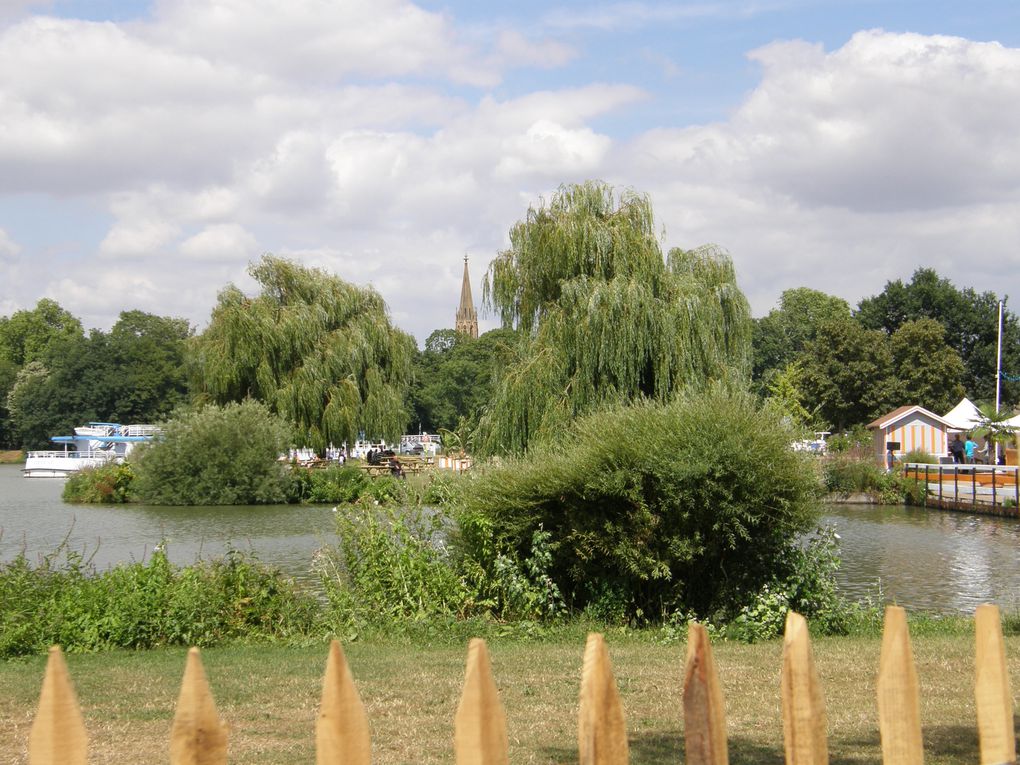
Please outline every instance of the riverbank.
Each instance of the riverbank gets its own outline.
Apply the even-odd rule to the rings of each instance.
[[[25,454],[20,450],[0,450],[0,464],[20,464],[25,462]]]
[[[276,646],[209,649],[201,654],[220,716],[228,724],[231,761],[269,765],[314,761],[314,727],[327,648],[321,644],[297,649]],[[374,763],[452,763],[453,721],[462,686],[466,645],[423,646],[375,640],[348,644],[344,649],[370,721]],[[183,649],[67,656],[90,736],[90,762],[164,763],[167,757],[169,733],[185,658]],[[492,667],[507,718],[512,763],[577,762],[577,702],[584,637],[580,630],[541,642],[491,641]],[[626,717],[633,763],[677,763],[682,753],[681,689],[685,646],[653,644],[646,633],[606,635]],[[931,765],[973,763],[979,759],[973,704],[973,637],[968,634],[915,636],[914,650],[921,692],[926,761]],[[764,765],[783,761],[779,690],[782,644],[779,640],[753,645],[718,643],[713,646],[726,702],[731,761]],[[815,659],[828,704],[830,759],[834,762],[880,762],[881,756],[874,686],[881,644],[878,638],[834,638],[814,640]],[[25,762],[28,732],[41,686],[45,656],[0,664],[0,750],[10,756],[2,762]],[[1020,637],[1006,637],[1006,653],[1015,688],[1020,667]]]

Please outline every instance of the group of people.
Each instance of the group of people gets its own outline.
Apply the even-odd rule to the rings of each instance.
[[[380,465],[387,464],[391,473],[394,477],[401,478],[405,477],[403,469],[399,461],[396,457],[395,452],[391,450],[378,450],[370,449],[366,455],[367,464],[372,465]]]
[[[973,464],[977,462],[987,463],[987,446],[983,449],[978,449],[978,445],[972,438],[970,434],[967,435],[966,441],[961,441],[960,434],[956,434],[949,445],[949,451],[953,458],[955,464]]]

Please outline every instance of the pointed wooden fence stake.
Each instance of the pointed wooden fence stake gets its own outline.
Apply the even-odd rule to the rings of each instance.
[[[171,765],[225,765],[227,761],[227,736],[225,728],[219,719],[197,647],[191,648],[188,653],[185,671],[182,682],[171,732],[170,755]]]
[[[474,638],[470,641],[467,659],[463,691],[455,717],[455,758],[457,765],[508,765],[508,740],[505,715],[491,669],[491,663],[486,643],[483,639]]]
[[[815,667],[807,625],[803,617],[791,611],[787,616],[785,629],[781,688],[785,752],[787,765],[827,765],[828,758],[825,703]]]
[[[323,681],[320,710],[316,723],[316,765],[369,765],[371,758],[371,744],[366,714],[341,647],[338,641],[332,640],[330,647]]]
[[[978,607],[975,613],[975,697],[980,746],[980,761],[982,765],[993,765],[1016,762],[1016,748],[1014,734],[1013,707],[998,606],[986,604]]]
[[[57,645],[50,649],[36,716],[31,727],[28,748],[30,765],[85,765],[87,761],[87,736],[83,719],[61,650]]]
[[[884,765],[923,765],[923,754],[919,700],[919,687],[909,634],[905,610],[897,606],[888,606],[885,615],[877,690],[880,730]]]
[[[580,765],[626,765],[629,761],[627,738],[623,707],[619,696],[606,645],[602,634],[592,633],[588,636],[584,655],[580,696],[578,739]]]
[[[720,684],[707,632],[702,624],[690,623],[688,633],[688,643],[683,691],[685,743],[685,762],[689,765],[728,765],[728,756],[724,702]]]

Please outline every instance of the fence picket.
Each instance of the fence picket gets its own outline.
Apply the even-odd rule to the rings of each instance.
[[[491,669],[491,663],[486,643],[483,639],[475,638],[470,641],[466,665],[464,687],[455,718],[455,760],[458,765],[508,765],[508,740],[505,715]]]
[[[366,714],[339,641],[333,640],[330,646],[323,681],[319,715],[316,722],[316,765],[333,765],[337,763],[348,765],[369,765],[371,758],[371,742]]]
[[[691,623],[688,632],[688,642],[683,691],[683,697],[686,764],[691,765],[728,765],[728,754],[723,696],[707,632],[702,624]]]
[[[87,736],[82,715],[61,649],[57,645],[50,648],[36,715],[30,730],[28,748],[30,765],[84,765],[87,761]]]
[[[583,661],[578,728],[579,765],[627,765],[629,758],[625,720],[622,706],[604,639],[600,633],[590,633],[587,639]]]
[[[978,607],[975,613],[975,692],[977,719],[980,744],[980,761],[982,765],[991,765],[1016,762],[1016,748],[1014,734],[1013,705],[1006,662],[999,610],[996,605],[986,604]]]
[[[227,761],[227,735],[225,727],[219,719],[197,647],[191,648],[188,654],[171,731],[170,754],[171,765],[225,765]]]
[[[785,627],[781,689],[785,753],[787,765],[828,765],[826,710],[821,687],[815,667],[806,621],[802,616],[791,611],[787,615]]]
[[[877,690],[880,730],[884,765],[923,765],[923,749],[920,716],[918,682],[909,634],[905,609],[895,606],[887,606],[885,614]]]

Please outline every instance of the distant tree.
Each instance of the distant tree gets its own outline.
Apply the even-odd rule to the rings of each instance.
[[[516,357],[500,376],[492,403],[480,422],[479,444],[489,452],[521,452],[535,439],[558,432],[577,415],[617,403],[649,399],[665,401],[681,389],[730,375],[746,376],[750,366],[750,324],[748,303],[737,286],[731,261],[717,249],[672,250],[664,261],[648,197],[627,191],[617,198],[612,188],[601,182],[561,187],[548,205],[532,210],[510,230],[510,247],[494,259],[483,283],[483,300],[494,307],[506,328],[517,328],[525,335]]]
[[[498,370],[504,365],[518,342],[520,336],[511,329],[491,330],[475,340],[462,333],[444,329],[433,332],[426,341],[425,349],[418,355],[415,366],[415,383],[412,398],[415,416],[421,429],[427,432],[436,432],[440,430],[473,430],[492,395],[494,380]]]
[[[899,386],[900,400],[905,404],[918,404],[938,414],[945,414],[957,404],[965,393],[962,381],[965,374],[964,365],[957,352],[946,344],[944,326],[934,319],[920,319],[902,323],[889,339],[894,371]]]
[[[876,330],[867,330],[851,318],[824,323],[818,329],[815,339],[809,342],[797,359],[803,369],[801,385],[806,398],[805,406],[810,410],[817,410],[819,416],[839,430],[844,430],[853,425],[867,422],[895,405],[899,389],[893,374],[893,360],[884,333]]]
[[[188,394],[186,364],[187,342],[192,333],[188,321],[181,318],[162,317],[136,310],[122,312],[109,334],[109,361],[116,369],[114,380],[116,395],[110,409],[112,418],[124,422],[154,422],[165,418],[178,406],[186,401]]]
[[[19,446],[7,406],[7,397],[16,379],[19,368],[14,362],[6,358],[0,358],[0,449],[12,449]]]
[[[195,343],[196,388],[214,402],[240,401],[249,396],[264,402],[294,425],[297,440],[320,449],[330,443],[353,442],[362,431],[370,437],[398,438],[410,418],[405,402],[415,347],[413,338],[391,325],[384,302],[373,289],[356,287],[326,272],[267,255],[248,269],[262,289],[253,299],[231,284],[220,293],[208,327]]]
[[[783,291],[779,306],[764,317],[754,320],[752,337],[753,359],[753,379],[766,382],[769,376],[787,366],[804,348],[806,344],[814,339],[820,326],[829,321],[850,318],[851,312],[849,304],[843,299],[809,288],[803,287]]]
[[[804,371],[801,364],[795,361],[770,375],[766,388],[768,402],[778,409],[787,419],[791,427],[806,427],[814,424],[814,414],[805,407],[804,402],[806,398],[803,388]]]
[[[9,317],[0,318],[0,358],[5,358],[19,367],[42,357],[53,342],[64,339],[84,337],[84,333],[80,321],[51,299],[40,299],[34,309],[17,311]]]
[[[967,395],[974,399],[994,398],[996,379],[996,359],[998,336],[998,297],[991,292],[977,293],[972,288],[958,289],[947,279],[941,278],[933,269],[923,268],[915,271],[910,282],[906,284],[899,280],[888,282],[880,295],[862,300],[855,315],[862,325],[870,329],[879,329],[891,334],[907,321],[925,318],[936,320],[946,328],[946,343],[958,353],[965,366],[963,382]],[[1020,375],[1020,326],[1014,313],[1006,311],[1004,315],[1003,346],[1003,369],[1014,375]],[[1003,400],[1013,403],[1020,401],[1020,382],[1005,380],[1002,385]]]

